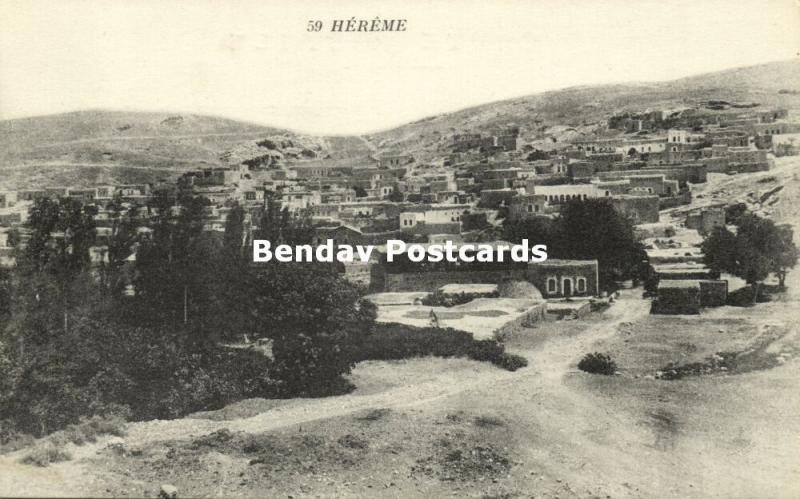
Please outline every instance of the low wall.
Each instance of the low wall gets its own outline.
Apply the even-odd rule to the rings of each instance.
[[[545,319],[547,311],[547,302],[543,302],[534,306],[524,314],[517,318],[506,323],[494,332],[494,336],[498,341],[502,341],[512,335],[519,332],[523,329],[529,327],[534,323]]]

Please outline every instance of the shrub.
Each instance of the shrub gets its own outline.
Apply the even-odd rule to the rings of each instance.
[[[369,447],[368,441],[360,437],[350,434],[346,434],[338,439],[338,442],[341,446],[353,449],[365,449]]]
[[[505,426],[505,422],[501,419],[497,417],[491,416],[479,416],[474,419],[474,425],[485,428],[490,427],[496,427]]]
[[[744,307],[748,307],[754,305],[755,286],[749,285],[728,293],[726,304],[731,306]],[[761,285],[758,288],[758,294],[756,298],[755,303],[763,303],[771,301],[770,290],[767,286]]]
[[[578,364],[578,368],[583,371],[594,374],[610,375],[614,375],[617,369],[617,365],[611,358],[609,355],[596,352],[594,353],[590,353],[585,355]]]
[[[0,454],[3,454],[15,451],[28,446],[34,443],[35,439],[32,435],[20,432],[15,429],[13,423],[7,420],[3,421],[0,421]]]
[[[36,447],[30,452],[19,460],[24,464],[28,464],[43,467],[47,466],[52,463],[70,460],[72,457],[70,453],[60,447],[48,442],[48,443]]]
[[[504,353],[504,347],[495,341],[489,340],[480,340],[475,342],[469,347],[468,354],[470,359],[481,361],[497,362]]]
[[[455,357],[465,357],[473,360],[490,362],[499,367],[512,371],[527,366],[527,360],[522,357],[506,353],[503,345],[494,340],[475,340],[470,333],[449,328],[420,328],[395,324],[377,324],[375,332],[366,339],[361,349],[361,360],[397,360],[422,356]]]
[[[87,443],[95,442],[99,436],[107,435],[122,436],[126,435],[125,428],[126,421],[118,416],[110,416],[106,417],[98,416],[93,416],[90,418],[81,418],[80,422],[76,424],[69,424],[62,430],[53,433],[44,440],[56,446],[61,446],[71,443],[77,445],[81,445]]]
[[[488,294],[476,293],[469,293],[463,292],[456,294],[446,294],[438,290],[437,290],[422,299],[422,304],[426,306],[434,306],[451,307],[471,302],[472,301],[477,298],[488,297],[498,297],[497,293]]]
[[[527,367],[528,363],[527,359],[521,356],[507,353],[503,353],[503,354],[496,362],[492,362],[497,366],[509,371],[515,371],[524,367]]]

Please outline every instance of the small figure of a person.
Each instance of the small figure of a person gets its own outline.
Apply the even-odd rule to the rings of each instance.
[[[429,318],[431,327],[435,328],[439,328],[439,321],[437,316],[433,309],[431,309],[429,314]]]

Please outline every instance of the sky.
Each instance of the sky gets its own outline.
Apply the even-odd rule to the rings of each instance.
[[[336,134],[363,133],[387,128],[431,115],[474,105],[571,86],[634,81],[660,81],[729,68],[800,57],[800,4],[795,0],[435,0],[342,0],[335,1],[280,0],[0,0],[0,120],[84,109],[108,109],[209,114],[313,133]],[[332,20],[361,19],[407,19],[406,32],[347,33],[330,31]],[[309,20],[323,21],[323,31],[307,32]]]

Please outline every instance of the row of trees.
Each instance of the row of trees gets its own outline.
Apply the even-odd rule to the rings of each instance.
[[[96,245],[94,209],[69,198],[37,201],[30,210],[28,243],[16,249],[17,267],[0,274],[0,429],[9,427],[40,435],[76,421],[79,417],[112,412],[135,418],[172,417],[250,396],[271,397],[326,394],[343,388],[343,377],[358,359],[356,347],[373,329],[375,310],[359,300],[362,290],[343,280],[331,264],[252,264],[246,249],[245,210],[234,205],[221,235],[202,230],[206,200],[159,191],[152,199],[151,231],[140,231],[138,222],[116,202],[108,206],[112,216],[107,263],[91,262],[90,248]],[[307,222],[295,220],[270,201],[260,216],[256,237],[294,244],[311,242],[311,230]],[[273,360],[253,350],[220,347],[220,340],[239,340],[246,334],[250,339],[269,338],[273,344]]]

